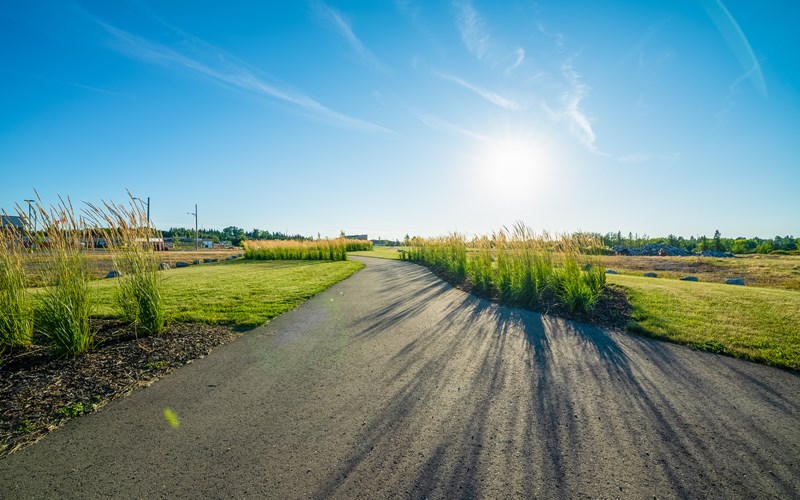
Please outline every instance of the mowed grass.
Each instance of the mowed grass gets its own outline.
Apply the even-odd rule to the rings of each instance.
[[[405,247],[399,247],[395,246],[391,247],[387,246],[374,246],[373,250],[365,251],[347,251],[348,256],[360,256],[382,258],[386,259],[401,260],[401,254],[400,250],[405,249]]]
[[[351,275],[362,268],[363,264],[353,261],[328,262],[324,261],[256,261],[242,260],[197,265],[186,268],[171,269],[160,273],[163,278],[163,299],[166,309],[167,321],[192,322],[228,325],[242,329],[253,328],[295,307],[307,299]],[[114,279],[92,282],[98,304],[93,315],[99,317],[116,318],[119,313],[115,307],[113,295]]]
[[[629,327],[632,331],[657,338],[780,367],[800,370],[800,291],[771,288],[727,285],[718,283],[686,282],[672,279],[650,278],[620,275],[607,275],[608,282],[626,288],[633,311],[633,322]]]

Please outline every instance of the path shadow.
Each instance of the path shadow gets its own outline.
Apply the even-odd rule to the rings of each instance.
[[[495,469],[508,470],[508,495],[568,498],[595,491],[607,496],[628,496],[632,481],[652,484],[652,491],[683,498],[735,491],[738,496],[769,494],[790,498],[798,493],[800,473],[795,465],[800,457],[800,423],[797,394],[787,396],[771,389],[735,359],[720,363],[715,356],[510,307],[503,307],[454,289],[413,264],[409,281],[400,273],[382,278],[402,295],[361,320],[357,341],[402,333],[408,324],[410,340],[391,355],[388,372],[380,380],[390,387],[379,411],[361,427],[353,441],[357,443],[316,494],[317,499],[346,493],[351,476],[377,469],[383,481],[413,498],[440,496],[468,498],[487,495],[484,489]],[[436,317],[420,333],[419,317]],[[408,439],[408,448],[397,450],[394,439]],[[769,425],[771,415],[784,419],[779,425]],[[420,454],[411,466],[408,453]]]

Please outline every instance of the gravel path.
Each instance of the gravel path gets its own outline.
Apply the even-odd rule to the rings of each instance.
[[[42,441],[0,461],[0,498],[84,497],[257,498],[521,497],[730,498],[799,497],[800,485],[800,378],[797,374],[494,305],[450,287],[419,266],[403,262],[364,258],[366,269],[271,322],[152,385],[87,416],[71,422]],[[174,428],[163,415],[169,408],[180,422]]]

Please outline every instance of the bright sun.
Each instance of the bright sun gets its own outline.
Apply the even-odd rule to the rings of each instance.
[[[496,196],[518,196],[528,193],[537,192],[546,182],[546,178],[550,168],[550,156],[546,150],[541,144],[534,141],[520,138],[504,138],[487,142],[484,146],[478,160],[479,178],[483,189],[488,189]]]

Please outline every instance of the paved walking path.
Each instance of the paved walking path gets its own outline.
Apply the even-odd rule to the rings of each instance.
[[[96,413],[73,421],[36,444],[0,461],[0,498],[84,497],[257,498],[519,497],[732,498],[796,497],[800,496],[800,380],[797,374],[490,304],[448,286],[417,265],[401,262],[366,258],[367,268],[262,327]],[[181,422],[173,429],[162,414],[169,407]]]

